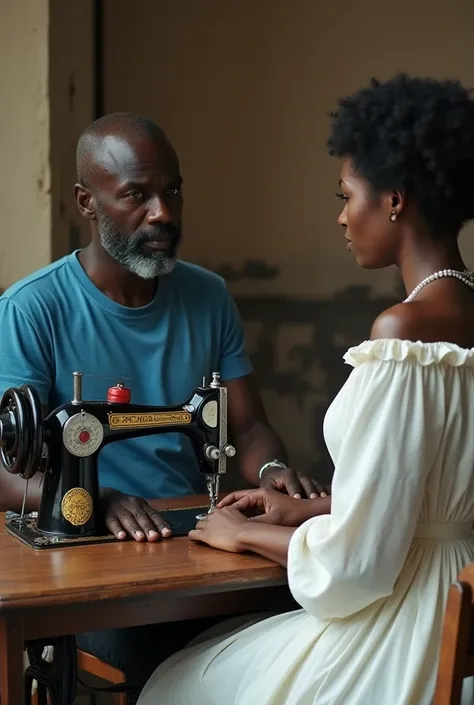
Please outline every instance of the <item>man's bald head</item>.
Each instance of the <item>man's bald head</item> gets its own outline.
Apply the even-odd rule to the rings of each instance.
[[[137,139],[146,139],[158,143],[166,143],[172,149],[162,129],[149,119],[143,116],[133,113],[121,112],[106,115],[96,120],[84,130],[78,141],[76,156],[77,177],[79,182],[84,186],[89,187],[91,183],[91,177],[95,167],[100,166],[103,143],[109,138],[117,138],[129,143]]]
[[[90,125],[80,137],[77,149],[77,162],[78,182],[74,189],[77,205],[82,215],[89,219],[93,237],[113,260],[129,271],[143,278],[155,278],[171,271],[175,262],[177,249],[181,236],[182,182],[176,153],[161,129],[147,118],[131,113],[115,113],[104,116]]]

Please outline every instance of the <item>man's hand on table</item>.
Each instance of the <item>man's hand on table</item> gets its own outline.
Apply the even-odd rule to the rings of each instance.
[[[166,538],[171,537],[171,530],[169,526],[161,517],[158,512],[151,507],[144,498],[126,495],[116,490],[108,488],[101,488],[100,493],[104,513],[105,523],[110,532],[121,540],[127,539],[127,535],[139,542],[148,541],[153,542],[158,541],[161,537]]]
[[[291,497],[299,498],[306,497],[310,499],[314,499],[320,497],[326,497],[330,495],[330,487],[322,485],[312,478],[299,471],[296,471],[290,468],[283,468],[276,466],[269,466],[263,473],[260,483],[260,487],[286,493]]]

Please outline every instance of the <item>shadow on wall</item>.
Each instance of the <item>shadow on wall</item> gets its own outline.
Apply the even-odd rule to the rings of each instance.
[[[349,347],[357,344],[369,337],[372,324],[379,313],[404,297],[401,282],[396,279],[394,298],[378,297],[369,286],[350,286],[334,294],[330,300],[305,300],[282,296],[236,296],[235,299],[245,327],[248,347],[270,421],[281,435],[288,449],[293,467],[307,471],[322,481],[329,481],[332,475],[333,467],[323,439],[323,422],[326,410],[345,382],[351,370],[343,361],[343,355]],[[214,269],[231,283],[246,278],[276,278],[278,270],[260,262],[246,263],[239,269],[226,264]]]

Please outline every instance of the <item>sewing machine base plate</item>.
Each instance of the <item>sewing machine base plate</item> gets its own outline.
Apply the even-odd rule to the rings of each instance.
[[[159,512],[161,517],[170,525],[174,536],[187,536],[190,530],[194,529],[200,515],[207,515],[208,511],[208,506],[195,506],[197,507],[185,508],[181,508],[165,510]]]
[[[114,535],[108,534],[99,536],[67,537],[46,534],[37,528],[37,512],[26,514],[20,522],[20,515],[13,512],[7,512],[5,528],[7,532],[32,548],[38,550],[45,549],[64,548],[70,546],[85,545],[114,542],[118,541]],[[207,514],[208,507],[204,506],[164,510],[159,513],[170,526],[174,537],[185,536],[195,527],[198,515]]]
[[[116,541],[116,537],[110,534],[99,536],[90,536],[68,537],[60,536],[52,534],[46,534],[37,528],[37,512],[25,514],[22,520],[18,514],[8,511],[6,519],[5,528],[8,533],[17,538],[23,543],[36,550],[45,549],[63,548],[67,546],[76,545],[86,545],[94,543],[102,543]]]

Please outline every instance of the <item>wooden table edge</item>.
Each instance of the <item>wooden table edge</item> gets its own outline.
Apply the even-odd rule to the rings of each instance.
[[[212,575],[212,585],[202,583],[202,579],[198,576],[190,580],[189,578],[168,580],[161,587],[159,581],[129,586],[125,589],[119,585],[116,589],[100,590],[100,600],[97,600],[97,588],[91,587],[87,592],[83,587],[71,590],[64,594],[27,596],[24,600],[20,598],[6,599],[0,597],[0,617],[17,609],[31,609],[55,606],[60,598],[62,606],[72,606],[78,604],[78,597],[80,603],[91,602],[100,603],[109,600],[123,600],[149,596],[154,594],[171,595],[178,597],[239,591],[245,589],[256,589],[272,587],[281,587],[287,585],[287,578],[284,569],[270,565],[268,571],[272,573],[259,580],[254,577],[262,573],[262,568],[250,569],[241,577],[230,580],[227,575]]]

